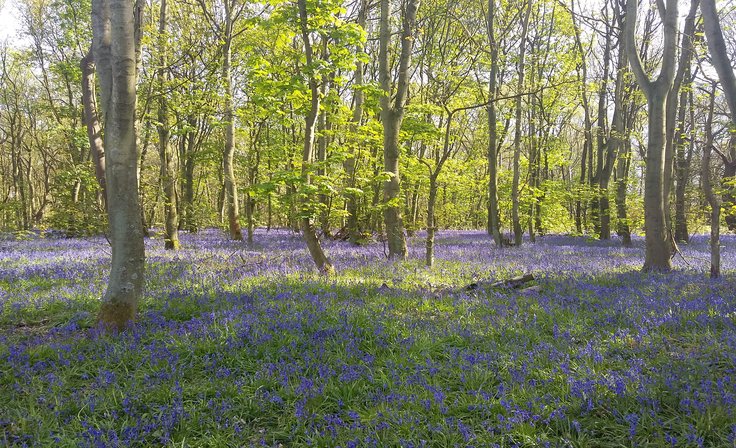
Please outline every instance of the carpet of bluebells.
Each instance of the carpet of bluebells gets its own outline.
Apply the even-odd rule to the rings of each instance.
[[[497,249],[483,232],[440,232],[436,267],[423,267],[423,240],[411,239],[408,262],[387,262],[381,242],[358,248],[341,241],[324,243],[339,272],[331,280],[317,277],[300,237],[285,231],[257,231],[254,246],[227,240],[219,230],[211,230],[182,237],[183,251],[165,253],[160,237],[147,241],[147,287],[137,323],[120,335],[103,334],[94,322],[109,267],[109,246],[105,238],[69,239],[7,234],[0,239],[0,446],[343,447],[551,447],[700,446],[736,447],[736,236],[723,237],[723,279],[707,279],[707,239],[699,236],[675,260],[676,271],[668,275],[642,274],[643,240],[636,240],[634,249],[568,236],[546,236],[522,247]],[[462,290],[475,280],[500,280],[531,271],[538,286],[531,293],[497,289]]]

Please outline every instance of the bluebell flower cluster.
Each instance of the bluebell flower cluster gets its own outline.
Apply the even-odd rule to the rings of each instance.
[[[164,253],[159,240],[148,241],[146,291],[137,322],[121,334],[107,334],[95,325],[95,312],[105,287],[109,258],[103,238],[0,240],[0,446],[142,447],[147,446],[521,447],[526,446],[736,446],[736,301],[734,272],[736,237],[724,236],[723,279],[707,279],[707,239],[697,236],[676,261],[677,270],[670,275],[641,274],[643,240],[636,240],[634,248],[564,236],[548,236],[516,249],[497,249],[482,232],[443,231],[437,238],[437,267],[422,267],[423,241],[411,240],[409,262],[387,262],[380,242],[360,248],[328,240],[325,245],[340,273],[330,280],[316,276],[299,236],[285,231],[258,231],[254,248],[227,240],[218,230],[182,235],[183,251]],[[536,275],[538,289],[531,292],[502,290],[464,291],[462,286],[477,280],[500,279],[526,272]]]

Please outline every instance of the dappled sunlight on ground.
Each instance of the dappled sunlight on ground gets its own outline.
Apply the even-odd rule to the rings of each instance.
[[[643,240],[636,240],[633,248],[576,237],[546,236],[519,248],[496,249],[482,232],[444,231],[437,236],[436,267],[423,267],[423,239],[412,238],[408,262],[387,262],[381,242],[358,248],[343,242],[325,241],[325,247],[339,272],[335,278],[319,278],[299,236],[286,231],[257,231],[254,246],[227,240],[218,229],[182,236],[182,252],[164,252],[162,239],[147,240],[148,276],[138,322],[122,335],[103,335],[93,324],[107,274],[110,250],[105,238],[63,239],[32,237],[0,240],[0,444],[15,446],[331,446],[732,446],[736,441],[736,237],[723,236],[723,279],[707,279],[708,241],[697,235],[675,260],[676,271],[668,275],[642,274]],[[535,274],[537,290],[529,293],[499,289],[462,290],[476,280],[500,280],[526,272]]]

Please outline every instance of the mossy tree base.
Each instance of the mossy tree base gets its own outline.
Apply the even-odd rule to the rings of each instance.
[[[98,323],[105,328],[105,330],[112,332],[118,332],[122,331],[134,321],[136,312],[135,307],[128,303],[120,302],[106,302],[102,304],[98,317]]]

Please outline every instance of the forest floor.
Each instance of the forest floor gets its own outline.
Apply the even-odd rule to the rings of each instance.
[[[547,236],[518,248],[496,249],[482,232],[443,231],[438,235],[436,267],[423,267],[423,239],[411,239],[409,262],[388,262],[379,243],[357,248],[337,241],[324,243],[339,273],[332,280],[317,277],[300,237],[283,231],[257,231],[254,247],[228,241],[219,230],[182,235],[183,251],[164,252],[161,238],[147,241],[147,287],[136,325],[119,335],[104,335],[93,325],[109,267],[109,246],[104,238],[72,239],[25,238],[0,240],[0,446],[135,446],[218,447],[241,446],[418,447],[563,446],[586,447],[657,446],[736,446],[736,236],[724,236],[723,279],[707,279],[707,238],[697,236],[676,260],[676,272],[666,275],[640,273],[644,241],[636,240],[634,248],[566,236]],[[536,277],[537,291],[526,293],[501,289],[464,292],[461,287],[477,280],[500,280],[531,271]]]

